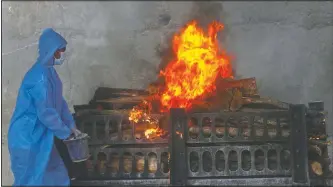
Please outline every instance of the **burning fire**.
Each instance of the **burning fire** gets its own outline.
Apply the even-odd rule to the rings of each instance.
[[[135,106],[132,110],[129,115],[129,120],[135,123],[142,122],[151,123],[149,124],[156,123],[157,125],[158,121],[155,119],[154,119],[150,116],[151,106],[147,101],[144,101],[140,104],[142,105]]]
[[[176,55],[176,59],[168,64],[164,71],[159,72],[165,79],[165,89],[161,96],[162,111],[167,112],[170,108],[175,107],[189,109],[194,100],[201,99],[205,96],[207,96],[215,90],[215,80],[219,75],[223,78],[228,78],[232,77],[231,65],[226,55],[219,51],[218,42],[216,38],[217,36],[217,32],[223,28],[222,24],[214,22],[208,27],[208,35],[205,35],[202,29],[197,27],[197,23],[194,21],[187,25],[187,26],[180,35],[175,35],[173,41],[173,50]]]
[[[176,134],[180,136],[180,138],[183,138],[183,134],[181,132],[177,131],[176,130]]]
[[[144,136],[148,139],[152,137],[162,136],[161,135],[163,134],[163,130],[159,128],[149,128],[151,129],[147,129],[144,134],[146,135]]]
[[[182,30],[180,34],[176,34],[173,38],[173,50],[175,57],[166,67],[165,69],[160,72],[159,76],[164,79],[164,84],[158,85],[160,92],[156,93],[161,105],[161,112],[168,112],[170,108],[180,108],[191,109],[193,101],[201,100],[213,93],[216,89],[215,84],[217,77],[228,78],[233,78],[231,64],[227,55],[219,49],[217,38],[217,32],[225,27],[220,23],[216,22],[212,22],[209,26],[207,34],[198,26],[196,21],[192,21]],[[144,121],[150,123],[156,123],[156,120],[152,120],[149,114],[151,107],[146,112],[143,108],[150,105],[149,101],[144,101],[143,104],[133,108],[129,116],[130,121],[137,123],[140,121]],[[147,129],[145,133],[146,137],[150,137],[151,132],[159,132],[162,130],[157,128],[155,129]]]

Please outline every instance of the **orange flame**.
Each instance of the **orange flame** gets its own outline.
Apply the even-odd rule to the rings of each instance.
[[[181,139],[183,139],[183,134],[181,132],[177,131],[176,130],[176,134],[180,136]]]
[[[151,129],[147,129],[144,133],[146,138],[149,139],[149,138],[161,136],[163,134],[163,130],[159,128],[149,128]]]
[[[175,59],[169,63],[164,70],[160,72],[159,76],[165,79],[165,84],[159,86],[162,88],[160,93],[156,93],[160,100],[161,108],[161,112],[168,112],[170,108],[180,108],[191,109],[193,101],[203,99],[213,93],[216,89],[215,84],[217,77],[228,78],[233,78],[231,64],[227,55],[222,51],[219,48],[217,37],[217,32],[224,28],[223,24],[216,22],[211,23],[209,26],[207,35],[203,30],[204,29],[198,27],[196,21],[192,21],[184,28],[180,34],[176,34],[173,38],[173,50],[175,55]],[[130,120],[136,123],[140,120],[148,121],[150,120],[149,115],[143,111],[141,107],[135,107],[130,114]],[[149,134],[154,131],[152,129],[148,129],[146,133],[146,137],[149,138]]]
[[[131,111],[129,115],[129,120],[133,122],[138,123],[140,119],[141,119],[143,115],[143,111],[140,110],[135,107],[131,110]]]
[[[161,96],[162,111],[166,112],[173,107],[190,109],[193,101],[207,95],[215,90],[215,80],[219,75],[223,78],[232,78],[232,68],[227,56],[222,52],[219,51],[217,36],[217,32],[223,28],[222,24],[214,22],[208,27],[208,35],[206,35],[202,29],[197,27],[197,22],[193,21],[187,25],[183,32],[179,35],[175,35],[173,39],[173,49],[177,59],[168,64],[164,71],[159,72],[165,79],[165,89]]]
[[[150,116],[151,106],[147,101],[143,101],[140,105],[134,107],[131,111],[129,115],[129,120],[135,123],[141,122],[145,122],[151,124],[157,124],[158,122],[158,120],[153,118]]]

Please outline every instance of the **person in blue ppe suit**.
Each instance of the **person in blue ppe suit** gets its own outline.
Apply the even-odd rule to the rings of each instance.
[[[14,186],[69,186],[70,182],[67,170],[54,144],[54,138],[56,137],[63,140],[79,134],[80,133],[77,129],[72,115],[62,94],[62,83],[57,73],[54,68],[54,65],[61,65],[64,59],[63,55],[65,51],[67,43],[63,37],[52,29],[48,28],[43,31],[39,40],[39,56],[36,62],[26,74],[24,77],[19,90],[15,109],[10,124],[8,135],[8,145],[11,161],[11,167],[14,177]]]

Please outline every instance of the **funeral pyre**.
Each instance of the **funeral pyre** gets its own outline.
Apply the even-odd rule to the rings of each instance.
[[[188,112],[243,112],[252,111],[256,112],[265,111],[285,111],[289,109],[289,104],[266,97],[259,96],[255,78],[239,79],[234,78],[231,58],[219,44],[217,38],[218,32],[224,28],[223,24],[214,21],[210,24],[206,31],[198,26],[197,21],[192,21],[183,28],[180,32],[175,34],[172,41],[173,59],[160,71],[157,81],[150,84],[147,90],[112,89],[102,88],[96,92],[106,92],[98,94],[103,95],[102,99],[96,96],[90,104],[94,104],[100,110],[110,109],[127,115],[128,119],[123,119],[121,128],[110,126],[110,138],[117,138],[119,134],[116,128],[121,129],[122,139],[127,141],[133,134],[136,140],[149,140],[164,139],[169,135],[168,114],[170,108],[184,108]],[[323,168],[329,161],[327,155],[325,130],[325,114],[321,108],[308,112],[309,119],[313,125],[308,127],[309,148],[310,154],[309,159],[313,174],[319,176],[323,174]],[[239,125],[249,127],[250,120],[235,121],[228,119],[229,127],[225,128],[225,122],[216,120],[214,129],[211,128],[212,119],[206,119],[202,122],[203,136],[208,137],[215,131],[217,137],[223,137],[226,133],[231,137],[242,136],[246,137],[250,136],[250,128],[244,128],[240,134]],[[255,136],[264,136],[264,124],[268,124],[268,136],[277,137],[277,121],[269,120],[264,123],[264,118],[255,118],[253,123],[256,127]],[[193,139],[197,138],[200,133],[197,120],[189,120],[188,128],[189,136]],[[290,133],[287,119],[282,119],[279,123],[282,129],[280,134],[284,137],[288,137]],[[143,167],[142,155],[138,155],[138,169]],[[132,167],[132,163],[126,164],[124,158],[124,167]],[[112,162],[109,167],[115,170],[120,166],[113,166]],[[98,160],[106,161],[106,157],[99,156]],[[135,127],[134,133],[130,127],[133,123]],[[287,166],[291,159],[287,156],[286,160]],[[105,167],[105,162],[98,162],[101,166]],[[194,164],[191,169],[195,170],[198,165]],[[147,164],[154,169],[156,164]],[[104,134],[104,128],[100,128],[101,133]],[[260,154],[258,158],[265,159]],[[103,173],[102,169],[97,170]],[[234,167],[231,163],[230,168]]]
[[[172,61],[168,63],[164,69],[160,71],[158,81],[149,87],[150,96],[144,100],[141,104],[133,108],[129,116],[130,121],[137,123],[148,123],[155,124],[156,127],[146,129],[145,135],[148,139],[153,135],[162,135],[164,130],[158,127],[158,121],[151,118],[151,114],[153,111],[152,105],[155,104],[161,113],[167,113],[170,108],[184,108],[190,111],[197,104],[204,104],[205,100],[210,97],[216,95],[216,80],[219,79],[229,80],[233,78],[232,71],[232,67],[229,58],[225,52],[219,48],[217,34],[223,27],[222,23],[214,22],[210,24],[206,34],[203,29],[198,26],[196,21],[192,21],[178,34],[173,37],[172,46],[174,57]]]

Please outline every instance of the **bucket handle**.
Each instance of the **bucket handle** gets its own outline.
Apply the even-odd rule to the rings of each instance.
[[[78,139],[76,138],[80,136],[75,136],[75,134],[72,138],[64,140],[65,141],[73,140]],[[91,138],[88,134],[84,133],[81,134],[85,134],[87,135],[83,138],[91,139]],[[79,135],[80,135],[80,134],[79,133]]]
[[[91,139],[91,137],[86,133],[81,133],[87,135],[83,138]],[[81,135],[80,133],[78,136],[74,136],[74,140],[75,139]]]

